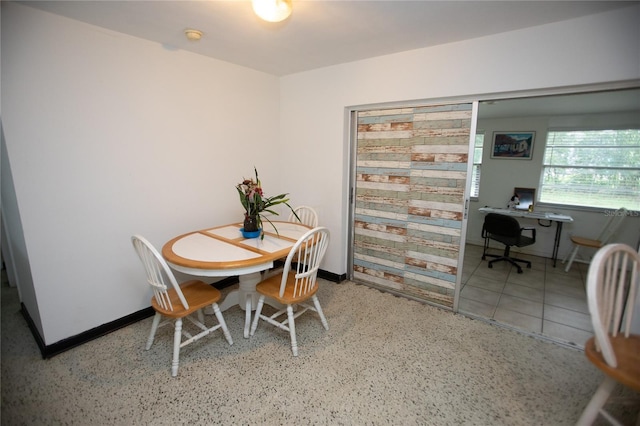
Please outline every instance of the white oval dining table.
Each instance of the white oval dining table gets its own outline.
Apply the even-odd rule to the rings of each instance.
[[[222,312],[236,305],[245,310],[244,338],[248,338],[251,319],[251,311],[256,309],[258,296],[255,288],[262,278],[261,272],[274,267],[274,261],[286,257],[292,247],[300,237],[310,230],[308,226],[298,223],[274,221],[275,229],[265,221],[264,238],[245,239],[241,232],[242,223],[225,225],[191,232],[176,237],[167,242],[162,249],[162,255],[174,270],[191,275],[202,277],[218,277],[239,276],[239,288],[231,291],[219,305]]]

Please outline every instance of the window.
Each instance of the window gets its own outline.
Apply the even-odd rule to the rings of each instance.
[[[471,191],[470,197],[479,197],[479,192],[481,169],[482,157],[483,153],[484,137],[484,130],[476,133],[474,145],[474,149],[473,164],[472,172]]]
[[[630,210],[640,210],[640,129],[626,129],[620,130],[548,131],[544,156],[541,180],[540,202],[615,209],[621,207],[625,207]]]

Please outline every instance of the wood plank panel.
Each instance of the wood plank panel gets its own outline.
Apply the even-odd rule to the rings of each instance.
[[[460,246],[472,110],[472,104],[453,104],[358,112],[357,132],[353,266],[353,278],[357,281],[447,307],[452,309],[456,276],[460,272],[457,262]]]

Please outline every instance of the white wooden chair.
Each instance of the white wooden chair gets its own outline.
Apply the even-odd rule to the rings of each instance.
[[[133,245],[145,268],[148,283],[153,290],[152,306],[156,312],[146,346],[146,351],[151,348],[158,327],[165,325],[175,319],[172,368],[172,377],[177,375],[179,363],[179,352],[181,348],[203,337],[220,328],[229,344],[233,345],[233,341],[217,303],[221,296],[220,292],[215,288],[199,280],[192,280],[184,282],[179,285],[169,266],[157,250],[143,236],[135,235],[131,237]],[[204,316],[203,309],[210,305],[218,321],[216,325],[209,327],[204,324]],[[194,336],[182,328],[184,317],[202,331]],[[167,317],[166,321],[160,323],[162,317]],[[197,312],[197,319],[191,315]],[[186,336],[186,340],[182,341],[182,336]]]
[[[577,254],[580,247],[584,247],[598,249],[602,247],[609,242],[609,240],[617,230],[628,213],[625,208],[620,208],[612,214],[612,215],[601,230],[598,236],[594,239],[577,236],[571,236],[570,239],[573,245],[572,249],[565,258],[562,263],[568,262],[565,268],[565,272],[569,271],[573,262],[589,263],[587,262],[576,259]]]
[[[585,346],[585,354],[589,360],[605,374],[605,378],[585,409],[577,424],[582,425],[591,425],[599,414],[613,424],[621,424],[603,408],[618,382],[640,392],[640,334],[632,334],[634,309],[638,309],[638,289],[640,285],[640,254],[631,247],[624,244],[609,244],[600,249],[595,255],[589,268],[587,283],[588,304],[594,330],[594,337],[588,340]]]
[[[298,355],[298,350],[295,325],[295,319],[309,310],[317,312],[325,329],[329,329],[328,324],[316,295],[318,289],[317,274],[329,242],[329,233],[327,228],[317,227],[303,235],[290,250],[281,273],[270,277],[257,284],[256,289],[260,295],[250,332],[251,336],[255,333],[259,320],[263,320],[272,325],[289,332],[291,341],[291,346],[294,357]],[[269,316],[261,314],[266,296],[286,306],[284,308]],[[313,306],[309,304],[309,300],[313,301]],[[298,308],[294,314],[294,305]],[[285,313],[286,317],[279,320]]]
[[[306,206],[299,206],[294,209],[295,213],[299,216],[300,221],[297,220],[293,212],[289,215],[288,222],[299,222],[314,228],[318,226],[318,217],[317,213],[313,208]]]

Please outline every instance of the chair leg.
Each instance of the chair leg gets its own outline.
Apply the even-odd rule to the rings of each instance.
[[[296,335],[294,318],[294,314],[292,305],[287,305],[288,325],[291,341],[291,345],[293,356],[298,356],[298,351]]]
[[[501,261],[506,261],[510,263],[517,268],[517,274],[522,274],[522,268],[517,262],[525,263],[527,268],[531,268],[531,262],[526,260],[517,258],[511,257],[510,252],[510,246],[505,246],[505,249],[503,255],[491,255],[487,254],[486,256],[495,257],[495,259],[488,262],[488,267],[491,268],[493,267],[493,263]],[[483,258],[484,261],[484,255]]]
[[[261,313],[261,311],[263,307],[265,296],[260,296],[257,305],[256,310],[254,315],[254,319],[251,327],[250,334],[252,336],[253,336],[256,330]]]
[[[217,303],[213,303],[215,304],[212,304],[212,308],[217,319],[220,325],[223,332],[224,336],[230,345],[233,345],[233,341],[223,316],[221,312]]]
[[[245,307],[245,319],[244,334],[244,338],[249,338],[249,334],[251,321],[252,296],[252,295],[248,293],[246,294]]]
[[[511,258],[502,256],[495,259],[489,262],[488,263],[488,267],[491,268],[493,267],[493,263],[501,261],[506,261],[510,263],[514,266],[516,267],[518,275],[522,273],[522,268],[514,261]]]
[[[531,263],[532,262],[521,259],[509,257],[503,257],[496,259],[489,262],[489,267],[492,267],[493,262],[502,261],[507,261],[517,268],[517,273],[522,275],[523,271],[521,267],[517,262],[521,262],[526,264],[526,267],[530,269],[531,267]]]
[[[495,258],[496,260],[500,259],[504,257],[504,255],[492,254],[487,253],[487,252],[489,248],[489,238],[485,238],[484,247],[483,249],[482,260],[486,260],[487,257]],[[492,266],[492,262],[491,260],[488,264],[489,268],[493,267]]]
[[[327,330],[329,330],[329,326],[325,316],[322,310],[318,299],[316,295],[315,294],[312,298],[315,308],[317,312],[320,317],[323,327]]]
[[[179,354],[181,341],[182,329],[182,319],[178,318],[175,322],[174,341],[173,351],[172,370],[172,375],[173,377],[177,376],[178,371],[179,359]]]
[[[565,264],[569,258],[571,253],[575,247],[576,246],[572,244],[572,246],[571,250],[567,252],[567,253],[564,257],[561,262],[563,264]]]
[[[528,269],[532,268],[531,267],[531,262],[526,260],[515,258],[510,258],[512,262],[517,268],[518,269],[518,273],[522,273],[522,269],[521,268],[516,262],[526,263],[525,264]]]
[[[486,254],[488,249],[489,249],[489,238],[484,237],[483,253],[482,256],[482,260],[485,260],[487,255],[488,256],[492,257],[496,257],[498,256]]]
[[[607,401],[612,392],[615,388],[617,384],[615,380],[607,376],[598,388],[590,401],[584,410],[576,425],[579,426],[591,426],[596,419],[601,409]]]
[[[157,312],[156,313],[153,320],[151,329],[146,345],[145,350],[149,350],[151,347],[153,343],[157,329],[161,319],[161,314]]]
[[[567,266],[565,268],[565,272],[568,272],[578,252],[579,246],[576,245],[573,250],[572,250],[568,260]]]

